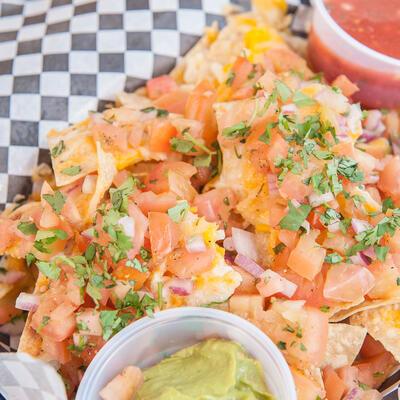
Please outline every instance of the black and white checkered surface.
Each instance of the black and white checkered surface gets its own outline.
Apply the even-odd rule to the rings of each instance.
[[[24,1],[0,0],[0,211],[19,194],[27,195],[31,190],[31,176],[35,166],[42,162],[50,163],[46,135],[50,129],[65,129],[69,124],[85,119],[88,110],[101,109],[114,98],[115,93],[124,90],[129,92],[141,86],[150,78],[170,71],[179,59],[190,49],[203,33],[205,27],[216,20],[223,27],[222,7],[230,1],[249,8],[249,2],[245,0],[34,0]],[[290,9],[293,13],[300,0],[292,0]]]

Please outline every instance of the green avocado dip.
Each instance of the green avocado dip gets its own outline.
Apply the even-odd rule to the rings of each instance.
[[[144,382],[136,394],[134,400],[265,400],[274,400],[273,396],[269,393],[264,380],[262,368],[260,362],[249,357],[241,345],[235,342],[216,339],[209,340],[181,350],[170,357],[163,360],[154,366],[144,371]]]

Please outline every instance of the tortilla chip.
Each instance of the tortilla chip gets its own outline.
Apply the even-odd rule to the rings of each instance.
[[[63,186],[75,181],[97,170],[97,163],[96,146],[92,136],[91,132],[88,128],[88,120],[81,123],[76,124],[63,131],[59,132],[53,130],[47,135],[49,147],[51,152],[56,146],[62,146],[59,148],[65,148],[55,158],[52,154],[52,162],[57,186]],[[72,176],[61,172],[62,170],[79,165],[80,169],[78,174]]]
[[[139,109],[139,110],[153,105],[150,99],[144,96],[140,95],[136,93],[130,93],[122,92],[117,94],[116,95],[116,105],[119,106],[124,106],[135,109]]]
[[[400,303],[398,303],[365,310],[351,316],[350,321],[350,325],[356,325],[365,327],[370,335],[376,340],[380,341],[387,350],[391,352],[397,361],[400,362]]]
[[[360,326],[353,326],[348,324],[338,323],[329,323],[329,331],[327,347],[325,357],[321,367],[324,367],[328,365],[335,369],[352,364],[357,356],[365,339],[368,330]]]
[[[367,310],[380,307],[386,305],[390,305],[399,303],[400,299],[385,299],[383,300],[366,300],[360,303],[351,305],[350,307],[342,309],[335,311],[328,321],[332,322],[338,322],[342,321],[356,313]]]
[[[105,153],[101,147],[100,142],[96,142],[97,154],[97,160],[98,176],[95,191],[90,201],[87,214],[87,218],[91,219],[95,213],[98,205],[105,193],[110,187],[115,176],[117,172],[115,165],[115,161],[113,155],[110,153]]]

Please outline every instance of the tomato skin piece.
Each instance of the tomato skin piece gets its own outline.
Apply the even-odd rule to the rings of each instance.
[[[326,250],[320,247],[315,241],[315,240],[319,234],[319,230],[315,230],[302,236],[299,240],[295,249],[291,253],[287,263],[290,268],[301,276],[311,281],[321,270],[325,258]]]
[[[399,182],[400,172],[400,158],[397,156],[395,156],[386,164],[384,168],[380,173],[380,179],[377,185],[380,190],[384,192],[387,196],[391,196],[393,200],[400,200],[400,186]]]
[[[149,212],[149,229],[151,248],[154,259],[161,259],[171,252],[177,245],[182,235],[178,224],[171,219],[168,214],[156,212]]]
[[[323,380],[326,392],[326,396],[328,400],[340,400],[346,391],[347,387],[337,374],[334,369],[330,366],[326,366],[323,371]]]
[[[375,278],[368,269],[362,266],[354,264],[345,264],[332,265],[328,270],[324,286],[324,290],[323,293],[326,298],[337,301],[348,302],[356,301],[367,294],[373,287],[375,282]]]
[[[214,114],[213,106],[216,96],[216,92],[212,84],[206,79],[202,79],[189,95],[187,101],[185,109],[185,118],[196,120],[204,124],[203,138],[208,145],[215,141],[217,136],[217,129],[216,120]]]
[[[58,361],[62,364],[68,363],[71,359],[71,352],[67,348],[69,345],[68,340],[64,340],[60,342],[53,341],[44,335],[42,343],[42,350],[46,353],[50,355],[53,359]]]
[[[146,82],[147,92],[149,98],[153,100],[159,98],[164,95],[171,92],[176,91],[178,87],[175,81],[171,76],[167,75],[161,75]]]
[[[149,127],[149,145],[150,151],[157,152],[163,152],[167,153],[171,152],[171,148],[170,139],[177,136],[178,132],[174,126],[169,120],[163,119],[155,119]]]
[[[164,94],[154,101],[155,106],[160,109],[164,109],[171,113],[184,114],[189,94],[188,92],[181,90],[176,90],[171,92]]]
[[[296,389],[297,397],[300,400],[314,400],[319,397],[324,399],[324,394],[322,390],[317,383],[308,377],[307,377],[299,370],[294,367],[290,367],[291,372],[292,374]]]
[[[166,212],[170,208],[174,207],[177,203],[176,195],[170,192],[168,192],[157,194],[151,191],[141,192],[134,196],[135,202],[141,210],[143,214],[147,216],[149,212]]]
[[[208,247],[206,251],[195,253],[190,253],[184,248],[175,249],[168,257],[166,267],[168,271],[174,274],[179,278],[190,278],[194,276],[198,275],[211,269],[213,260],[215,255],[215,251],[214,248]]]

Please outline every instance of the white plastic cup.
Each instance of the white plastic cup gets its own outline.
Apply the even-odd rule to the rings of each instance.
[[[286,362],[277,348],[273,343],[262,331],[242,318],[226,312],[213,309],[197,307],[184,307],[159,312],[155,314],[155,318],[146,317],[128,326],[111,339],[99,352],[90,364],[84,375],[78,390],[76,400],[100,400],[99,393],[102,388],[127,365],[135,365],[143,369],[150,367],[166,357],[183,348],[193,345],[209,338],[219,337],[225,339],[236,341],[243,346],[250,356],[260,361],[262,365],[266,383],[270,392],[279,400],[296,400],[296,393],[292,375]]]
[[[331,16],[326,8],[323,0],[311,0],[313,8],[313,14],[311,31],[309,35],[308,58],[314,70],[324,72],[327,79],[331,81],[341,74],[345,74],[355,83],[359,86],[360,91],[353,95],[352,99],[357,102],[359,101],[368,108],[400,108],[400,60],[375,51],[355,39],[339,26]]]

